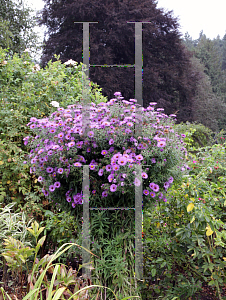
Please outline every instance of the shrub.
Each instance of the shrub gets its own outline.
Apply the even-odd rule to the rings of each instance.
[[[41,208],[37,203],[44,200],[40,193],[40,185],[35,176],[29,174],[29,170],[24,162],[26,161],[25,155],[28,153],[28,149],[23,143],[23,137],[31,133],[31,131],[26,125],[30,117],[41,117],[49,114],[54,111],[50,101],[58,101],[61,105],[65,107],[76,102],[80,102],[84,92],[88,93],[93,102],[97,103],[106,101],[106,98],[101,95],[101,90],[95,83],[87,81],[83,69],[83,65],[70,60],[69,62],[62,64],[58,57],[57,61],[53,63],[50,61],[45,69],[40,69],[39,65],[33,63],[27,51],[19,57],[16,53],[12,58],[7,52],[0,47],[0,154],[0,202],[4,202],[9,203],[13,200],[17,202],[17,207],[24,209],[24,202],[30,202],[33,198],[33,214],[38,214],[40,218],[43,213]],[[90,85],[90,92],[84,87]],[[32,213],[32,207],[28,208]]]

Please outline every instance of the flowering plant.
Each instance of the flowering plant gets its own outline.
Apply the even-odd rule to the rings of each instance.
[[[79,104],[69,105],[66,109],[59,107],[49,118],[39,119],[32,117],[27,125],[37,134],[33,139],[29,136],[25,137],[23,142],[27,145],[30,141],[31,152],[29,156],[31,160],[30,172],[38,175],[38,181],[43,182],[43,194],[56,203],[60,204],[65,209],[67,205],[70,210],[83,203],[82,192],[83,165],[89,165],[90,173],[90,188],[92,192],[89,200],[95,205],[128,205],[133,203],[135,195],[135,186],[143,186],[143,193],[146,198],[144,205],[154,200],[167,202],[166,193],[172,182],[182,176],[188,167],[184,162],[187,153],[183,141],[184,135],[179,136],[173,130],[175,114],[168,116],[162,113],[160,108],[154,110],[155,103],[150,103],[147,108],[140,107],[135,99],[123,100],[120,92],[115,92],[116,98],[104,103],[95,104],[92,102],[89,108],[89,124],[88,133],[85,137],[82,119],[83,106]],[[143,120],[142,131],[142,136],[138,136],[137,131],[133,128]],[[145,167],[138,175],[137,165]]]

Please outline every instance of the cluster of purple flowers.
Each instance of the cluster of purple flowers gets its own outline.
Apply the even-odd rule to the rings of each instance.
[[[161,200],[163,194],[159,191],[164,188],[166,192],[173,180],[172,176],[161,187],[153,182],[149,184],[147,183],[152,173],[152,165],[158,163],[157,158],[160,153],[164,153],[164,149],[176,149],[180,156],[186,155],[186,149],[182,146],[184,144],[179,135],[175,134],[173,128],[175,115],[168,116],[160,112],[164,109],[153,110],[156,103],[150,103],[147,108],[143,108],[139,114],[135,113],[138,106],[135,99],[130,99],[130,101],[122,100],[121,93],[115,92],[116,99],[112,99],[106,103],[100,103],[96,105],[92,102],[90,106],[89,130],[86,138],[83,133],[82,112],[82,105],[71,105],[66,109],[60,107],[48,118],[41,119],[31,118],[28,126],[37,133],[36,137],[31,141],[32,150],[29,156],[32,164],[29,172],[39,174],[38,181],[43,183],[44,187],[42,191],[46,197],[61,186],[59,177],[68,177],[71,172],[78,172],[82,175],[82,166],[88,163],[90,171],[97,172],[102,181],[106,177],[108,182],[102,185],[105,189],[102,193],[102,197],[107,197],[110,191],[112,193],[118,191],[124,192],[127,187],[131,185],[131,181],[135,187],[141,185],[141,178],[145,180],[143,194],[153,198],[158,195]],[[66,200],[72,203],[72,208],[77,204],[82,204],[82,193],[70,197],[71,190],[66,193]],[[136,123],[140,122],[142,116],[143,123],[143,137],[135,136],[133,129]],[[151,161],[151,165],[146,170],[147,172],[142,171],[140,179],[135,170],[136,165],[145,166],[147,160]],[[28,136],[23,139],[26,146],[31,138]],[[188,167],[183,164],[180,171],[184,170]],[[102,159],[95,159],[101,153]],[[93,157],[90,161],[90,151]],[[120,147],[123,151],[117,151]],[[164,157],[164,164],[166,160]]]

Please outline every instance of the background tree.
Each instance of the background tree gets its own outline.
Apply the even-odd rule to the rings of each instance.
[[[33,11],[30,7],[25,7],[23,0],[0,0],[0,46],[4,49],[9,48],[11,55],[15,53],[21,54],[27,47],[33,52],[37,51],[40,47],[40,42],[38,42],[38,36],[35,32],[33,27],[37,25],[37,19],[33,14],[32,16]]]
[[[223,118],[222,112],[223,104],[220,98],[213,91],[210,78],[205,72],[205,68],[203,64],[201,64],[200,60],[195,57],[194,56],[191,60],[193,66],[193,70],[199,74],[199,79],[197,83],[197,86],[192,108],[193,114],[194,119],[199,123],[200,123],[214,131],[219,131],[219,120]]]
[[[201,31],[200,34],[199,39],[193,40],[187,33],[184,38],[184,44],[193,56],[192,61],[193,69],[197,71],[198,69],[200,75],[197,84],[197,88],[193,104],[193,116],[196,121],[200,121],[205,125],[212,129],[213,128],[225,129],[226,121],[226,72],[225,68],[226,54],[226,35],[221,39],[219,35],[215,39],[211,40]],[[216,128],[215,120],[217,120],[217,126]]]
[[[151,24],[143,24],[143,98],[144,106],[153,101],[158,103],[158,107],[164,107],[167,114],[178,111],[178,121],[192,120],[192,102],[196,80],[191,68],[190,55],[182,43],[181,36],[178,29],[179,25],[177,19],[172,17],[172,12],[164,13],[163,9],[157,9],[156,1],[116,0],[95,0],[91,2],[87,0],[74,1],[70,0],[64,0],[56,1],[44,0],[45,6],[39,15],[41,20],[38,24],[47,26],[47,34],[42,59],[42,66],[45,66],[50,59],[54,59],[54,54],[60,55],[62,62],[72,59],[82,63],[82,54],[83,40],[82,24],[77,24],[73,22],[91,21],[100,22],[96,24],[90,24],[90,64],[135,64],[135,25],[125,23],[129,21],[149,21]],[[90,79],[102,87],[104,95],[111,99],[115,91],[121,91],[125,99],[134,98],[134,68],[112,68],[90,67]]]

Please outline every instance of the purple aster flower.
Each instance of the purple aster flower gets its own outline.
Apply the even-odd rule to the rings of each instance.
[[[50,156],[54,153],[53,152],[52,150],[49,150],[47,154]]]
[[[103,175],[104,171],[105,170],[101,169],[98,171],[98,175],[101,176]]]
[[[33,124],[29,127],[32,129],[33,129],[37,126],[34,124]]]
[[[49,191],[53,192],[55,190],[55,186],[54,185],[50,185],[49,187]]]
[[[103,155],[105,155],[109,152],[106,150],[102,150],[101,153]]]
[[[185,134],[181,134],[181,137],[184,138],[187,136]]]
[[[91,153],[91,148],[89,146],[86,151],[89,153],[90,151]]]
[[[169,182],[165,182],[164,184],[164,188],[167,189],[168,189],[170,185]]]
[[[159,195],[159,199],[162,199],[163,198],[163,194],[161,192]]]
[[[58,149],[60,146],[58,145],[53,145],[52,148],[54,150]]]
[[[160,141],[157,143],[157,147],[165,147],[166,145],[165,141]]]
[[[141,150],[142,148],[143,150],[143,145],[141,144],[140,143],[137,147],[137,149]]]
[[[126,165],[127,161],[126,157],[122,156],[118,159],[118,164],[123,166]]]
[[[153,158],[151,159],[152,163],[156,163],[156,162],[155,158]]]
[[[44,159],[46,158],[42,157],[40,159],[39,157],[39,162],[42,163],[46,160]]]
[[[88,136],[91,137],[95,136],[94,135],[94,133],[95,132],[92,131],[88,132]]]
[[[112,152],[110,153],[114,152],[114,147],[110,147],[109,150],[109,152]]]
[[[56,129],[55,131],[55,128],[52,128],[48,131],[51,133],[55,133]]]
[[[36,122],[37,120],[37,118],[33,117],[31,117],[30,120],[30,122]]]
[[[43,177],[41,176],[39,176],[37,180],[40,182],[42,182],[43,181]]]
[[[150,196],[154,198],[155,196],[155,192],[153,191],[154,192],[150,192]]]
[[[124,132],[128,134],[132,132],[129,128],[127,128],[124,130],[126,131]]]
[[[142,178],[146,179],[147,177],[148,179],[148,175],[144,172],[142,172]]]
[[[74,207],[75,209],[76,203],[73,202],[72,205],[73,209]]]
[[[73,147],[75,144],[74,140],[73,142],[72,140],[71,142],[69,142],[67,146],[69,147]]]
[[[143,160],[143,156],[140,154],[136,156],[136,159],[140,161]]]
[[[44,152],[44,149],[42,147],[38,152],[38,154],[40,154]]]
[[[149,191],[148,190],[144,190],[143,193],[143,194],[148,195],[149,195]]]
[[[153,190],[155,185],[156,184],[152,182],[152,183],[149,184],[149,187]]]
[[[156,183],[153,188],[153,191],[158,192],[159,191],[159,187]]]
[[[119,168],[119,165],[116,164],[112,166],[112,169],[115,171],[119,170],[120,166]]]
[[[106,165],[106,171],[108,171],[108,172],[112,170],[112,166],[110,165]]]
[[[115,192],[117,188],[117,185],[113,184],[110,186],[110,191],[113,192]]]
[[[31,160],[31,164],[35,164],[36,160],[36,158],[34,158]]]
[[[27,161],[23,161],[23,164],[27,164]]]
[[[81,167],[83,165],[79,162],[75,162],[77,163],[72,164],[77,167]]]
[[[132,127],[133,125],[133,123],[132,122],[128,122],[127,125],[127,126]]]
[[[61,132],[58,134],[58,138],[63,138],[64,137],[64,133],[62,132]]]
[[[61,186],[60,182],[55,182],[54,185],[55,188],[59,188]]]
[[[94,164],[90,164],[89,166],[90,170],[95,170],[95,166],[96,167]]]
[[[77,148],[80,148],[81,150],[83,143],[83,141],[78,142],[76,144]]]
[[[114,142],[114,140],[112,139],[109,140],[109,145],[112,145]]]
[[[169,184],[170,183],[174,182],[172,181],[174,180],[172,176],[168,179]]]
[[[71,202],[72,198],[71,200],[71,197],[66,197],[67,202]]]
[[[107,191],[105,190],[106,191],[102,192],[102,197],[107,197],[108,195]]]
[[[63,168],[59,168],[57,171],[57,173],[62,174],[64,170]]]
[[[135,178],[135,181],[133,182],[135,185],[136,186],[140,186],[141,182],[138,178]]]
[[[45,191],[43,192],[44,196],[48,196],[49,195],[48,191]]]
[[[53,168],[51,167],[47,167],[46,171],[48,172],[46,173],[52,173],[53,172]]]
[[[108,181],[111,182],[113,181],[114,177],[113,173],[112,175],[111,173],[108,177]]]
[[[164,196],[163,201],[166,202],[167,202],[167,200]]]
[[[134,166],[131,164],[128,165],[130,169],[131,168]]]

